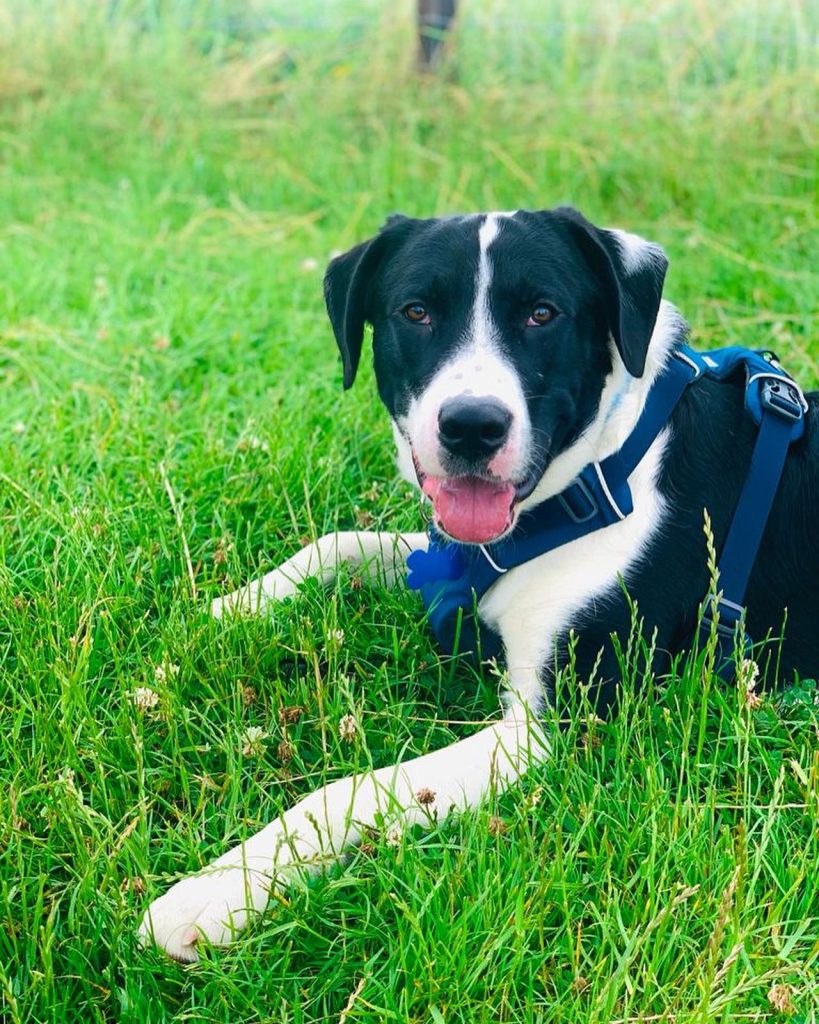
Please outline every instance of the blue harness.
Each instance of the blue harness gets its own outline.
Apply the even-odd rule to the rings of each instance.
[[[478,622],[477,605],[484,593],[507,571],[556,548],[627,518],[634,509],[628,480],[670,418],[674,408],[690,384],[704,375],[722,381],[742,369],[745,373],[745,408],[759,429],[750,465],[717,566],[720,593],[708,595],[700,628],[701,640],[716,629],[718,664],[733,663],[738,629],[745,649],[751,642],[744,630],[744,596],[791,442],[803,436],[808,405],[801,391],[772,354],[731,347],[702,355],[685,346],[677,349],[651,389],[638,423],[619,451],[600,462],[590,463],[564,491],[521,514],[512,534],[498,542],[479,546],[451,542],[429,526],[429,550],[415,550],[407,556],[408,588],[419,591],[439,646],[446,653],[471,650],[484,659],[502,654],[499,635]]]

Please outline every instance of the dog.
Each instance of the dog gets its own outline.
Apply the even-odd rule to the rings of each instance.
[[[570,207],[425,219],[392,216],[376,236],[331,261],[325,277],[326,306],[342,359],[344,388],[354,384],[368,322],[373,327],[373,354],[378,393],[391,418],[400,471],[428,498],[436,532],[474,551],[510,535],[522,516],[564,491],[582,470],[618,452],[637,425],[654,384],[687,340],[685,320],[661,295],[668,262],[661,247],[625,231],[597,228]],[[653,672],[661,674],[691,638],[711,583],[702,515],[708,510],[714,549],[721,550],[746,478],[757,430],[744,408],[742,380],[704,378],[688,388],[628,479],[634,511],[605,528],[557,547],[501,574],[479,601],[479,617],[502,641],[509,684],[499,721],[445,748],[399,764],[329,783],[196,875],[183,879],[148,907],[139,933],[181,961],[196,960],[200,943],[227,944],[267,902],[271,886],[285,886],[296,871],[318,871],[360,840],[377,821],[407,825],[475,805],[492,789],[507,786],[551,752],[545,709],[555,698],[555,682],[571,657],[575,678],[589,682],[600,715],[614,709],[621,669],[614,637],[629,635],[637,611],[643,634],[652,638]],[[779,679],[819,674],[819,512],[819,439],[816,393],[807,396],[804,437],[791,446],[747,589],[747,630],[760,646],[762,674]],[[213,614],[260,612],[293,593],[308,575],[330,582],[341,563],[374,565],[389,584],[402,578],[406,553],[426,550],[430,535],[342,532],[322,537],[261,579],[214,603]]]

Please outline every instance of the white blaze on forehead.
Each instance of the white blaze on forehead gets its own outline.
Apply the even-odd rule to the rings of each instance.
[[[479,262],[475,290],[475,299],[473,308],[472,337],[473,344],[492,344],[495,327],[492,321],[489,300],[489,292],[493,277],[493,263],[488,249],[498,236],[501,229],[501,220],[514,217],[516,211],[487,213],[478,233],[479,247]]]
[[[519,481],[527,469],[531,431],[521,382],[518,373],[501,350],[499,329],[491,314],[490,293],[494,271],[491,247],[501,232],[503,220],[514,213],[492,213],[484,216],[478,231],[479,254],[471,315],[465,326],[459,347],[446,364],[441,367],[421,394],[413,400],[402,426],[425,473],[437,476],[443,475],[438,428],[438,419],[441,407],[447,400],[459,396],[492,398],[504,404],[513,415],[508,440],[489,465],[490,471],[501,478]]]
[[[489,303],[489,291],[492,281],[493,269],[488,250],[492,242],[497,238],[500,228],[497,214],[488,214],[479,230],[479,261],[475,292],[472,323],[473,344],[477,346],[487,346],[491,344],[493,327]]]

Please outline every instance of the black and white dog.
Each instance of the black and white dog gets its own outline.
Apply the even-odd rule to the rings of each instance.
[[[345,388],[354,383],[367,321],[372,325],[377,389],[391,416],[401,472],[428,496],[438,531],[466,544],[486,544],[510,532],[520,514],[565,489],[584,467],[618,451],[634,428],[653,383],[686,335],[684,320],[661,297],[667,261],[661,248],[623,231],[597,229],[572,209],[420,219],[392,217],[377,236],[332,261],[325,282],[328,311],[342,356]],[[617,524],[546,553],[504,574],[481,598],[479,616],[503,638],[509,685],[501,720],[464,740],[417,759],[326,785],[198,875],[183,879],[149,907],[140,930],[177,959],[196,960],[199,939],[223,944],[267,903],[270,886],[287,884],[288,873],[334,861],[377,819],[424,823],[432,810],[474,806],[492,786],[503,786],[549,753],[549,738],[539,717],[567,655],[569,635],[578,679],[595,678],[601,712],[615,699],[619,668],[611,636],[630,632],[635,602],[647,633],[657,637],[655,671],[690,638],[709,582],[702,515],[708,509],[718,552],[745,479],[757,430],[743,409],[743,381],[705,380],[689,389],[629,480],[635,511]],[[746,596],[748,630],[755,639],[776,636],[777,678],[819,674],[819,437],[812,394],[805,437],[791,448]],[[257,611],[292,594],[307,575],[330,580],[340,562],[377,564],[390,581],[401,575],[406,551],[426,546],[426,534],[392,535],[354,532],[324,536],[260,580],[214,604],[214,614]]]

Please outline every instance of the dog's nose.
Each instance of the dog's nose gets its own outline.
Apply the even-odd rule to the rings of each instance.
[[[501,448],[507,439],[512,420],[512,414],[506,406],[493,399],[460,396],[446,400],[440,408],[438,420],[439,437],[442,444],[451,454],[474,460],[488,458]]]

